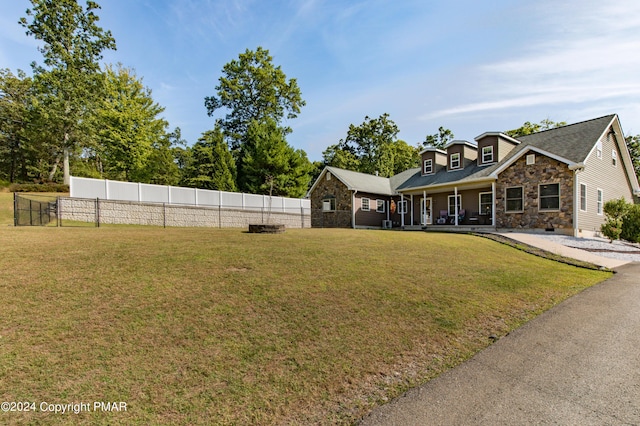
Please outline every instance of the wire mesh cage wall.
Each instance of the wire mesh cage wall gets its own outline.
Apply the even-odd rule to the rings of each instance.
[[[58,217],[57,202],[57,196],[52,196],[29,194],[20,194],[14,193],[14,226],[57,226]]]

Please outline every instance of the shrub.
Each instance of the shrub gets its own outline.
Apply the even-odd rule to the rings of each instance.
[[[622,226],[621,238],[628,241],[635,242],[640,242],[640,204],[634,204],[628,206],[627,212],[623,219]]]
[[[623,220],[630,206],[624,198],[619,199],[607,201],[604,206],[605,222],[601,227],[601,231],[611,242],[620,238],[622,231]]]
[[[64,193],[69,192],[69,187],[68,185],[53,183],[45,183],[41,184],[32,183],[28,184],[13,184],[9,186],[10,192],[60,192]]]

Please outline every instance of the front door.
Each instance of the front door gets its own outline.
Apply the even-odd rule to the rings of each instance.
[[[421,225],[432,225],[432,197],[422,198],[421,209]]]

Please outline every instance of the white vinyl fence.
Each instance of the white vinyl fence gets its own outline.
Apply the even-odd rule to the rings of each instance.
[[[298,213],[302,211],[310,211],[310,200],[289,198],[273,196],[238,193],[190,188],[115,181],[85,178],[71,177],[70,186],[70,197],[77,198],[128,201],[150,203],[159,203],[196,206],[228,208],[246,210],[269,210],[273,212]]]
[[[189,188],[71,177],[70,186],[70,198],[61,201],[60,214],[63,219],[85,222],[142,224],[172,226],[204,226],[237,227],[253,223],[283,223],[288,227],[303,228],[310,227],[311,212],[309,199],[299,199]]]

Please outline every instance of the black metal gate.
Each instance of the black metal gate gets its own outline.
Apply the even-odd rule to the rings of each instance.
[[[58,226],[58,206],[57,197],[53,196],[35,195],[31,194],[19,195],[14,192],[14,226]]]

